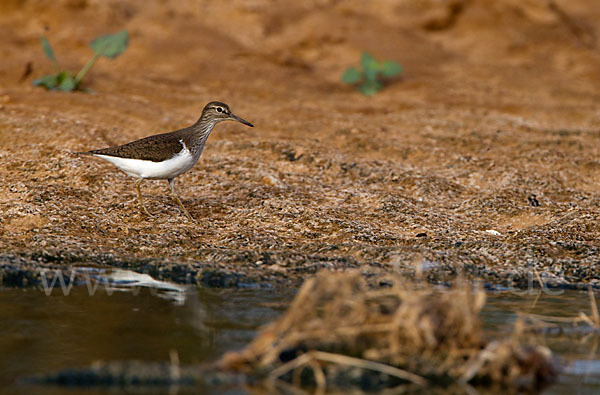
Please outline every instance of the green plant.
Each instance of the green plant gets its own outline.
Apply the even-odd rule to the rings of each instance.
[[[351,67],[346,70],[342,76],[342,82],[349,84],[356,84],[360,82],[358,87],[359,91],[366,95],[373,95],[383,88],[383,78],[391,78],[399,75],[402,71],[402,66],[396,62],[388,60],[382,61],[378,61],[368,53],[364,52],[361,58],[361,70]]]
[[[55,73],[43,76],[33,82],[33,86],[42,86],[47,89],[54,90],[72,91],[79,89],[81,81],[85,75],[98,59],[103,56],[109,58],[115,58],[125,51],[128,45],[129,37],[127,30],[122,31],[111,35],[104,35],[97,38],[90,42],[90,46],[94,52],[93,56],[76,75],[69,71],[64,70],[60,70],[53,49],[45,36],[41,35],[41,41],[42,47],[47,57],[51,60]]]

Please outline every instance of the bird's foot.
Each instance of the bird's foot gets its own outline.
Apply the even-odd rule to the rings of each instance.
[[[141,214],[143,215],[144,214],[148,216],[149,217],[153,217],[154,215],[150,213],[148,209],[147,209],[145,205],[140,205],[139,209]]]
[[[196,223],[197,223],[197,222],[193,216],[183,207],[183,210],[185,215],[191,222]]]

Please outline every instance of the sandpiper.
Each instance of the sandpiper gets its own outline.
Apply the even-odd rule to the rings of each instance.
[[[251,123],[233,114],[227,104],[220,102],[214,101],[208,103],[204,108],[201,116],[194,125],[168,133],[154,135],[119,146],[83,152],[77,154],[92,155],[107,160],[129,175],[136,178],[136,186],[140,208],[148,215],[151,216],[144,204],[140,188],[143,179],[165,179],[169,182],[171,194],[188,218],[194,220],[175,192],[174,183],[175,178],[192,168],[201,155],[204,145],[214,126],[221,121],[233,120],[252,127]]]

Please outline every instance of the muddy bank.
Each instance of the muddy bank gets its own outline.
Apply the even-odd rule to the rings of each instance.
[[[0,243],[3,284],[22,285],[39,281],[39,268],[56,268],[93,262],[148,271],[164,279],[224,285],[251,282],[298,282],[321,268],[358,268],[369,276],[387,272],[414,273],[421,264],[433,280],[443,281],[462,273],[497,284],[527,286],[537,270],[543,280],[566,288],[597,282],[600,188],[598,89],[600,85],[600,59],[595,38],[600,8],[594,1],[536,3],[468,1],[447,3],[381,2],[367,9],[358,2],[253,2],[233,2],[217,7],[210,2],[149,2],[144,6],[106,2],[34,0],[4,3],[0,23],[0,50],[5,60],[0,66]],[[199,164],[175,181],[181,198],[199,223],[188,223],[169,196],[166,182],[146,181],[142,188],[151,219],[137,212],[133,180],[103,161],[73,156],[70,152],[103,147],[190,125],[209,100],[225,100],[235,113],[257,125],[251,130],[232,124],[221,124],[213,131]],[[39,45],[38,35],[46,31],[62,66],[76,71],[92,55],[86,43],[96,36],[125,28],[131,32],[130,49],[115,61],[99,61],[85,82],[91,93],[60,93],[31,87],[31,80],[52,70]],[[362,50],[404,64],[404,77],[370,99],[338,82],[343,69],[358,62]],[[33,73],[23,76],[29,62]]]

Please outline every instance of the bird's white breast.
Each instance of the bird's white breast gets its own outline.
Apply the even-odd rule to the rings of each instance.
[[[182,145],[182,150],[170,159],[160,162],[155,162],[147,160],[132,159],[98,154],[94,155],[112,163],[128,175],[138,178],[161,179],[168,179],[176,177],[189,170],[195,164],[196,160],[182,141],[180,141]]]

